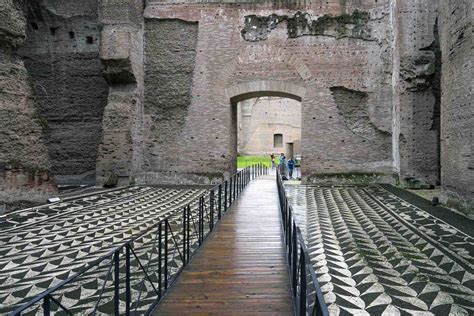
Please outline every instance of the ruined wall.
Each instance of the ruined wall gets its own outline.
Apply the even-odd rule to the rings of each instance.
[[[0,3],[0,135],[0,203],[24,200],[44,202],[47,196],[56,191],[55,184],[48,172],[50,165],[48,154],[42,136],[41,118],[36,111],[30,78],[22,60],[17,53],[18,47],[24,43],[26,32],[26,20],[22,12],[22,8],[16,1],[5,0]]]
[[[262,97],[242,101],[237,104],[238,138],[237,150],[239,155],[263,155],[278,154],[283,152],[287,155],[289,154],[286,150],[286,143],[293,143],[294,154],[301,154],[301,148],[297,148],[301,140],[301,105],[299,101],[287,98],[271,97]],[[274,134],[282,134],[282,142],[281,146],[274,146]]]
[[[473,26],[473,2],[469,0],[448,0],[440,2],[440,32],[443,61],[442,72],[441,138],[441,180],[445,202],[451,205],[470,212],[474,212],[474,107],[473,103],[474,75],[474,60],[473,49],[474,45]]]
[[[108,87],[103,75],[103,68],[99,56],[100,30],[97,18],[97,0],[82,1],[79,5],[77,1],[41,0],[43,1],[28,1],[25,11],[28,20],[27,27],[27,39],[20,51],[32,80],[41,124],[43,125],[48,152],[51,159],[51,172],[60,183],[74,182],[94,183],[98,146],[102,133],[102,118],[108,92]]]
[[[144,168],[144,172],[155,171],[161,172],[162,176],[171,179],[162,181],[174,181],[176,168],[188,161],[193,161],[197,164],[206,164],[206,159],[198,153],[192,156],[187,156],[179,150],[187,141],[180,138],[188,116],[188,110],[191,103],[191,94],[192,78],[194,69],[198,34],[198,24],[194,22],[188,22],[180,20],[147,20],[145,26],[145,128],[148,132]]]
[[[400,56],[399,74],[400,130],[399,140],[400,156],[400,176],[403,185],[409,186],[420,180],[433,185],[439,183],[439,138],[440,120],[439,116],[440,100],[440,77],[441,57],[439,47],[439,38],[437,30],[438,6],[438,0],[407,0],[398,2],[398,31],[399,37],[398,41]]]
[[[380,144],[389,153],[391,149],[391,133],[379,129],[374,123],[369,112],[370,108],[369,103],[369,94],[365,92],[348,89],[344,87],[331,87],[330,89],[332,93],[339,112],[342,115],[344,124],[351,132],[367,141],[372,141]]]
[[[143,167],[143,94],[144,80],[143,59],[144,55],[143,50],[144,45],[143,38],[144,27],[143,14],[144,1],[140,0],[99,0],[99,21],[102,25],[101,36],[100,58],[105,67],[105,76],[109,84],[109,92],[102,125],[103,134],[99,148],[96,171],[97,175],[97,182],[101,184],[113,175],[117,175],[119,185],[134,184],[134,174]]]
[[[392,127],[392,37],[389,0],[381,1],[320,1],[294,4],[265,2],[257,4],[241,3],[180,3],[149,1],[145,13],[146,19],[178,19],[189,22],[198,22],[198,30],[194,71],[192,75],[191,100],[187,105],[187,117],[176,132],[178,141],[171,146],[157,142],[145,135],[145,157],[153,156],[157,163],[151,163],[147,173],[138,176],[144,182],[159,182],[168,177],[162,167],[156,168],[162,152],[173,159],[166,166],[168,173],[175,173],[189,179],[191,174],[197,175],[197,181],[207,181],[199,175],[209,175],[209,181],[215,178],[215,174],[225,174],[235,169],[236,147],[236,116],[229,99],[240,94],[264,92],[268,89],[273,93],[287,92],[302,97],[302,143],[304,162],[303,175],[308,180],[322,174],[336,174],[367,173],[375,176],[392,174],[393,168],[390,138]],[[365,107],[360,112],[372,132],[383,137],[365,137],[352,130],[354,116],[347,116],[347,111],[342,111],[331,88],[367,93]],[[183,32],[178,31],[167,35],[176,39],[177,53],[184,46],[179,44]],[[259,30],[252,34],[253,25]],[[171,133],[166,128],[162,133]],[[169,80],[175,82],[173,75]]]

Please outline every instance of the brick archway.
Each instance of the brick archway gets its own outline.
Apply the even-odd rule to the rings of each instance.
[[[232,105],[234,105],[243,100],[244,100],[261,96],[275,96],[293,99],[301,102],[303,99],[306,92],[306,88],[300,85],[295,84],[283,81],[267,80],[256,80],[242,83],[231,86],[225,89],[225,92]]]
[[[305,97],[307,90],[305,86],[286,81],[272,80],[252,80],[228,86],[225,90],[225,95],[230,102],[231,118],[231,135],[229,145],[229,151],[233,167],[234,169],[237,165],[238,146],[238,135],[239,117],[237,108],[237,104],[242,101],[263,97],[277,97],[295,100],[300,104],[298,111],[301,112],[301,104]],[[298,141],[301,146],[301,134]],[[291,133],[285,128],[285,132]],[[280,148],[277,152],[282,152]]]

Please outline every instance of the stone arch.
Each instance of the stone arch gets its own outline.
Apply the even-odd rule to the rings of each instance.
[[[225,89],[225,92],[232,105],[234,105],[243,100],[244,100],[261,96],[278,96],[293,99],[301,102],[303,99],[306,92],[306,88],[300,85],[283,81],[265,80],[254,80],[230,86]]]
[[[303,85],[281,80],[252,80],[228,86],[225,90],[226,99],[230,101],[231,119],[231,135],[229,145],[230,160],[235,164],[234,169],[237,165],[238,145],[238,116],[237,103],[250,99],[261,97],[280,97],[295,100],[302,104],[308,89]],[[299,140],[301,143],[301,134]],[[299,111],[302,110],[300,106]]]
[[[235,84],[235,73],[240,66],[269,61],[282,62],[286,63],[289,67],[295,71],[301,80],[300,82],[305,84],[305,85],[313,79],[311,71],[303,60],[297,56],[289,53],[280,47],[275,49],[270,49],[264,45],[263,49],[264,53],[261,53],[257,59],[249,57],[255,51],[247,50],[249,47],[242,47],[236,56],[229,60],[222,69],[217,82],[222,82],[227,84],[226,92],[229,97],[228,91],[232,85],[239,86],[259,82],[263,85],[267,82],[286,82],[283,80],[279,80],[276,78],[254,80],[250,80],[247,82]],[[290,84],[287,80],[286,84]]]

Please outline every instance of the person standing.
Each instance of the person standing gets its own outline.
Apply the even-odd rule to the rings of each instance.
[[[280,157],[280,161],[279,164],[281,165],[285,165],[285,157],[284,153],[281,153],[279,159]]]
[[[286,161],[284,153],[281,153],[280,156],[279,161],[279,165],[280,171],[283,177],[286,177]]]
[[[275,156],[272,152],[271,157],[271,163],[272,169],[275,169]]]
[[[292,179],[293,177],[293,171],[295,167],[295,160],[294,162],[293,158],[290,158],[287,163],[288,167],[289,179]]]

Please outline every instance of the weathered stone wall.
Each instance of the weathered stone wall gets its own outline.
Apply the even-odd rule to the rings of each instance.
[[[102,118],[108,92],[108,87],[103,75],[103,67],[99,57],[100,29],[97,18],[97,0],[82,1],[80,6],[77,1],[41,0],[43,1],[28,1],[25,12],[28,20],[27,27],[27,39],[20,51],[32,80],[38,108],[38,115],[43,126],[49,155],[51,159],[51,171],[58,182],[95,182],[95,169],[98,145],[102,135]]]
[[[102,25],[100,55],[102,61],[105,66],[105,75],[109,84],[109,94],[106,107],[104,111],[103,127],[103,134],[99,149],[97,164],[97,183],[103,183],[110,175],[117,175],[119,184],[127,185],[134,182],[134,174],[142,170],[143,158],[143,94],[144,80],[143,59],[144,55],[143,51],[144,47],[143,36],[144,31],[143,10],[144,1],[140,0],[99,0],[99,20]]]
[[[180,148],[188,141],[180,138],[187,119],[191,119],[188,112],[191,101],[192,78],[195,64],[196,48],[198,33],[198,24],[194,22],[188,22],[180,20],[153,20],[146,20],[145,27],[145,128],[148,132],[146,142],[144,172],[159,172],[161,176],[160,182],[169,181],[173,182],[178,167],[188,161],[205,164],[207,159],[201,155],[187,156],[182,154]],[[208,137],[214,137],[211,133]]]
[[[157,1],[149,1],[144,15],[148,19],[178,19],[189,22],[198,22],[197,46],[191,91],[192,97],[189,104],[181,104],[188,109],[185,123],[175,131],[179,140],[172,147],[158,142],[145,144],[145,152],[150,151],[146,156],[156,155],[158,161],[162,152],[173,159],[171,163],[166,162],[167,172],[184,175],[189,174],[224,174],[234,170],[236,155],[236,115],[229,98],[255,92],[261,96],[289,93],[302,98],[302,143],[304,164],[303,175],[307,180],[312,175],[324,173],[363,173],[391,175],[393,171],[392,154],[388,144],[392,127],[392,98],[391,73],[392,67],[390,1],[362,1],[354,2],[328,1],[312,3],[286,4],[261,3],[257,4],[207,3],[161,3]],[[334,87],[366,93],[366,107],[362,111],[369,126],[385,136],[381,138],[368,138],[353,132],[344,111],[339,109],[333,93]],[[270,29],[263,38],[255,41],[242,35],[248,26],[248,18],[253,16],[266,17],[273,15],[289,18],[270,27],[267,22],[258,24]],[[159,181],[167,177],[160,172],[164,167],[152,163],[143,181]],[[305,25],[316,25],[311,32],[304,31]],[[363,11],[369,18],[353,18]],[[328,23],[313,24],[320,18],[324,18]],[[178,32],[168,37],[178,39],[182,33]],[[288,22],[294,23],[289,27],[296,32],[289,34]],[[362,32],[349,31],[353,26]],[[355,13],[356,8],[361,12]]]
[[[56,191],[55,184],[48,172],[50,165],[48,154],[42,136],[42,121],[36,110],[30,78],[22,60],[17,53],[18,47],[24,43],[26,32],[26,20],[22,12],[22,8],[16,1],[5,0],[0,3],[0,150],[0,203],[24,200],[44,202],[47,196]]]
[[[399,77],[400,127],[399,143],[400,153],[400,177],[403,185],[410,185],[411,180],[420,180],[434,185],[439,183],[439,144],[440,70],[439,40],[437,32],[438,0],[407,0],[398,2],[398,49],[400,53]]]
[[[287,98],[271,97],[262,97],[242,101],[237,104],[238,141],[237,150],[239,155],[265,155],[285,153],[287,156],[292,153],[287,152],[286,143],[293,143],[293,154],[301,154],[301,150],[300,146],[301,140],[301,105],[299,101]],[[282,134],[282,140],[281,146],[274,146],[274,134]]]
[[[473,24],[474,19],[473,12],[474,3],[469,0],[448,0],[440,2],[440,33],[443,63],[442,70],[442,95],[441,118],[441,181],[444,194],[444,200],[450,204],[466,211],[474,212],[474,106],[473,102],[474,96],[474,60],[473,49],[474,45]]]

